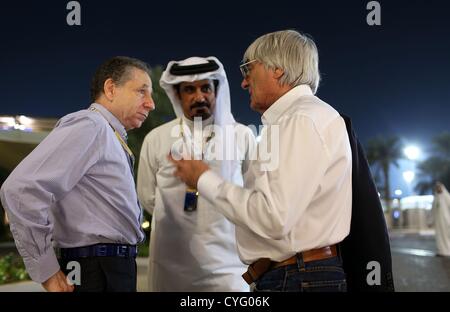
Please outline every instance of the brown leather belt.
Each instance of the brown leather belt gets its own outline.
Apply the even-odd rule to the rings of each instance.
[[[262,258],[249,265],[248,270],[242,276],[249,285],[256,281],[259,277],[268,271],[277,268],[297,263],[297,254],[285,260],[280,262],[271,261],[269,258]],[[337,250],[336,245],[332,245],[317,249],[312,250],[304,251],[300,253],[303,259],[304,263],[330,258],[337,256]]]

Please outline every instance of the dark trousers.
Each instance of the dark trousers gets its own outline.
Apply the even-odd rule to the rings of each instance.
[[[131,257],[126,258],[122,257],[87,257],[89,258],[65,259],[59,259],[59,263],[62,271],[66,274],[66,276],[72,272],[73,265],[70,264],[71,261],[77,261],[80,265],[80,285],[75,285],[75,292],[136,292],[137,274],[137,268],[135,258]],[[69,270],[67,267],[68,262],[69,264]]]
[[[273,292],[345,292],[347,288],[346,281],[346,276],[342,267],[342,263],[340,255],[332,258],[304,263],[301,255],[297,255],[297,263],[277,268],[269,271],[264,274],[257,280],[253,291],[258,292],[262,292],[266,291]]]

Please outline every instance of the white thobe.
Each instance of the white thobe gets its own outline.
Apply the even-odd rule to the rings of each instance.
[[[436,193],[434,198],[433,205],[433,212],[435,223],[435,238],[438,251],[438,254],[444,256],[450,256],[450,195],[443,185],[442,187],[442,193]]]
[[[241,276],[247,267],[238,259],[235,235],[235,226],[211,206],[214,206],[199,195],[197,209],[193,212],[185,212],[183,208],[187,186],[173,175],[175,167],[167,158],[174,142],[180,140],[180,136],[172,136],[180,122],[178,118],[153,130],[147,135],[142,146],[140,158],[138,180],[138,194],[143,206],[152,216],[149,257],[149,291],[247,291],[250,289]],[[254,138],[249,128],[239,124],[234,124],[235,133],[251,135],[245,137],[249,140],[236,140],[241,159],[248,159],[249,146],[254,143]],[[242,185],[243,181],[242,174],[248,166],[248,160],[236,162],[231,182]],[[217,160],[205,161],[215,173],[220,173],[221,160]],[[203,142],[206,148],[211,144],[217,144],[220,136],[215,136],[207,143]],[[188,125],[192,131],[192,122],[183,117],[184,123]],[[205,133],[205,141],[209,134]]]

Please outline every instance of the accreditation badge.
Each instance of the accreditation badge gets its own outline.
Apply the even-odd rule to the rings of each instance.
[[[196,189],[188,188],[186,191],[184,206],[184,211],[189,212],[195,211],[197,208],[198,195],[198,191]]]

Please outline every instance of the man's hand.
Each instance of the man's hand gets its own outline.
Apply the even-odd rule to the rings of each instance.
[[[49,292],[73,292],[74,290],[74,286],[69,284],[65,275],[60,269],[59,271],[52,276],[46,281],[41,285]]]
[[[180,160],[176,160],[169,154],[168,159],[175,165],[177,169],[174,173],[175,176],[179,178],[189,186],[193,188],[197,188],[197,184],[200,177],[203,173],[209,170],[209,166],[202,161],[198,160],[186,160],[182,159]]]

